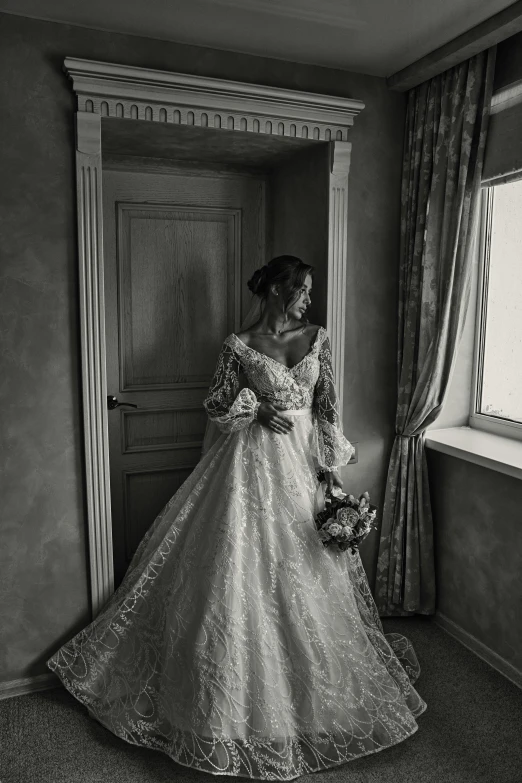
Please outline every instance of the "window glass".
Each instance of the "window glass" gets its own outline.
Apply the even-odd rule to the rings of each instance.
[[[522,180],[494,187],[488,279],[486,297],[487,308],[486,313],[482,387],[480,413],[522,423]]]

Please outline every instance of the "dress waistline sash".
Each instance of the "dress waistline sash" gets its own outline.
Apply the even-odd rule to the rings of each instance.
[[[298,409],[282,410],[278,412],[283,416],[287,415],[294,416],[298,416],[311,415],[312,411],[312,406],[307,408]]]

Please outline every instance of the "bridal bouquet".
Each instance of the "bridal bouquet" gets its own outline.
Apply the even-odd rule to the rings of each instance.
[[[370,504],[369,494],[365,492],[357,499],[354,495],[343,493],[338,487],[334,487],[331,493],[325,496],[325,509],[317,515],[315,521],[319,536],[325,547],[336,544],[342,552],[349,548],[354,554],[360,542],[371,532],[375,525],[376,515],[376,507]]]

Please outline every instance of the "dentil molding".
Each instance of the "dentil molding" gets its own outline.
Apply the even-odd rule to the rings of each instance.
[[[364,107],[364,103],[358,100],[245,83],[67,57],[64,62],[64,70],[72,82],[78,101],[78,112],[104,116],[125,118],[310,139],[321,141],[346,141],[349,128],[358,114]]]

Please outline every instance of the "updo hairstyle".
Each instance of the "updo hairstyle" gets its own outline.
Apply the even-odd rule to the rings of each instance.
[[[266,265],[255,271],[247,284],[252,293],[266,300],[272,285],[276,284],[281,286],[283,294],[283,302],[285,310],[296,300],[307,276],[313,276],[314,267],[306,264],[299,258],[291,255],[282,255],[274,258]]]

